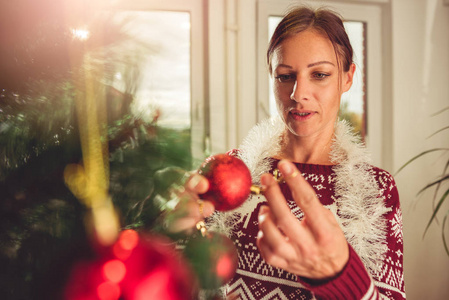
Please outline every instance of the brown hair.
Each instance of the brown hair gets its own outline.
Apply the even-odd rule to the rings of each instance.
[[[341,16],[334,12],[326,8],[319,8],[315,10],[307,7],[297,7],[288,12],[277,26],[271,38],[267,52],[267,59],[270,75],[272,72],[272,66],[271,64],[272,56],[276,48],[286,39],[296,34],[309,29],[314,29],[328,36],[335,50],[338,64],[341,65],[344,71],[349,71],[353,56],[353,50],[343,24]],[[340,59],[342,59],[342,63],[340,64]]]

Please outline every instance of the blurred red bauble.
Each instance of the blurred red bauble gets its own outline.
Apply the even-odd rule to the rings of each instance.
[[[189,240],[184,249],[184,253],[190,262],[198,278],[199,283],[202,289],[216,289],[225,284],[235,275],[238,263],[238,256],[236,248],[233,242],[227,237],[219,233],[211,232],[204,237],[199,235]]]
[[[217,154],[206,159],[199,169],[199,173],[207,178],[209,182],[209,189],[205,194],[201,195],[201,198],[213,202],[217,211],[227,211],[239,207],[248,198],[252,182],[251,175],[249,170],[243,161],[236,157],[225,154]]]
[[[190,268],[181,255],[175,251],[171,241],[153,235],[141,236],[134,230],[124,230],[114,245],[106,250],[101,252],[95,260],[80,262],[76,264],[65,287],[65,299],[72,300],[116,300],[120,299],[133,300],[156,299],[182,300],[191,298],[194,294],[196,281]]]

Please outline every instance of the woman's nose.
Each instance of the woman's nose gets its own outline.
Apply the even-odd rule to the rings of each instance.
[[[296,80],[294,85],[293,88],[292,92],[290,96],[290,99],[296,101],[295,94],[296,93],[297,85],[298,81]]]
[[[299,79],[298,77],[295,81],[292,92],[290,96],[290,99],[297,102],[301,100],[308,100],[307,89],[307,83],[303,80],[300,84]]]

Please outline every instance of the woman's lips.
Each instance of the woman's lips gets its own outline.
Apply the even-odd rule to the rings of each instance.
[[[304,121],[309,119],[316,113],[315,111],[303,110],[292,110],[289,112],[294,119],[300,121]]]

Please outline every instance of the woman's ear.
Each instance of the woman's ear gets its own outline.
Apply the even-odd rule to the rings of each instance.
[[[349,66],[349,71],[343,73],[342,90],[343,92],[347,92],[351,87],[353,82],[353,79],[356,67],[354,63],[351,63],[350,68]]]

